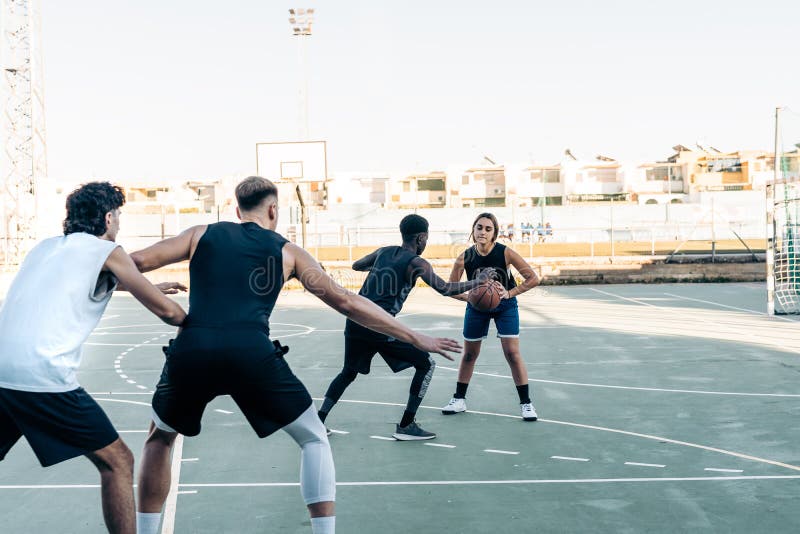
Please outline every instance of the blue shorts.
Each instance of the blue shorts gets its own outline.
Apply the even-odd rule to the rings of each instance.
[[[515,298],[503,299],[498,307],[488,311],[479,311],[468,302],[464,318],[463,335],[464,341],[480,341],[487,338],[489,329],[490,320],[493,319],[498,333],[496,337],[505,338],[519,338],[519,316],[517,299]]]

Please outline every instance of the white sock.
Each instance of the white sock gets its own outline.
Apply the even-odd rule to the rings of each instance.
[[[335,516],[326,516],[324,517],[319,517],[311,518],[312,534],[335,534]]]
[[[161,521],[161,513],[145,513],[137,512],[136,514],[137,534],[159,534],[159,529]]]

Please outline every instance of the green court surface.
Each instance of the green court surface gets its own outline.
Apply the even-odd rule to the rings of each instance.
[[[765,316],[765,286],[753,283],[576,286],[539,288],[520,297],[521,344],[540,421],[522,422],[512,381],[493,329],[486,340],[467,397],[469,412],[445,417],[439,411],[454,391],[457,363],[441,358],[417,420],[438,438],[427,442],[396,442],[390,436],[403,410],[412,371],[393,374],[379,358],[374,361],[371,375],[359,377],[328,417],[337,471],[337,528],[340,533],[725,532],[800,532],[800,324],[791,318]],[[299,451],[283,432],[259,441],[230,397],[220,397],[207,408],[201,436],[179,440],[172,463],[175,476],[162,531],[189,533],[311,532],[299,490]],[[86,347],[79,379],[105,409],[138,459],[149,421],[149,400],[163,361],[161,347],[174,333],[129,297],[118,294]],[[0,532],[103,532],[97,473],[86,459],[77,459],[43,470],[23,439],[0,465]],[[291,347],[286,359],[318,402],[342,363],[344,319],[307,294],[289,291],[280,297],[273,319],[273,336]],[[460,339],[463,303],[416,288],[401,315],[402,322],[427,333]]]

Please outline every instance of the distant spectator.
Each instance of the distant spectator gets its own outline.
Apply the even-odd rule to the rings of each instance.
[[[545,225],[545,239],[550,239],[553,235],[553,227],[552,229],[551,223],[547,222]]]
[[[509,242],[513,242],[514,231],[514,227],[513,223],[509,223],[507,229],[507,235]]]
[[[538,241],[540,243],[544,241],[544,237],[545,231],[542,222],[538,222],[536,229],[537,243]]]
[[[525,242],[531,238],[531,231],[532,227],[531,223],[527,222],[522,222],[521,225],[521,231],[522,241]]]

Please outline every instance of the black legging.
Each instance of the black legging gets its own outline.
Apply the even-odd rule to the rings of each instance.
[[[414,366],[415,372],[409,390],[409,396],[406,411],[416,413],[427,391],[429,385],[436,365],[434,360],[429,356],[426,360],[417,362]],[[345,366],[339,374],[334,378],[325,394],[326,399],[329,399],[335,403],[339,400],[348,386],[355,380],[358,375],[357,369]]]

